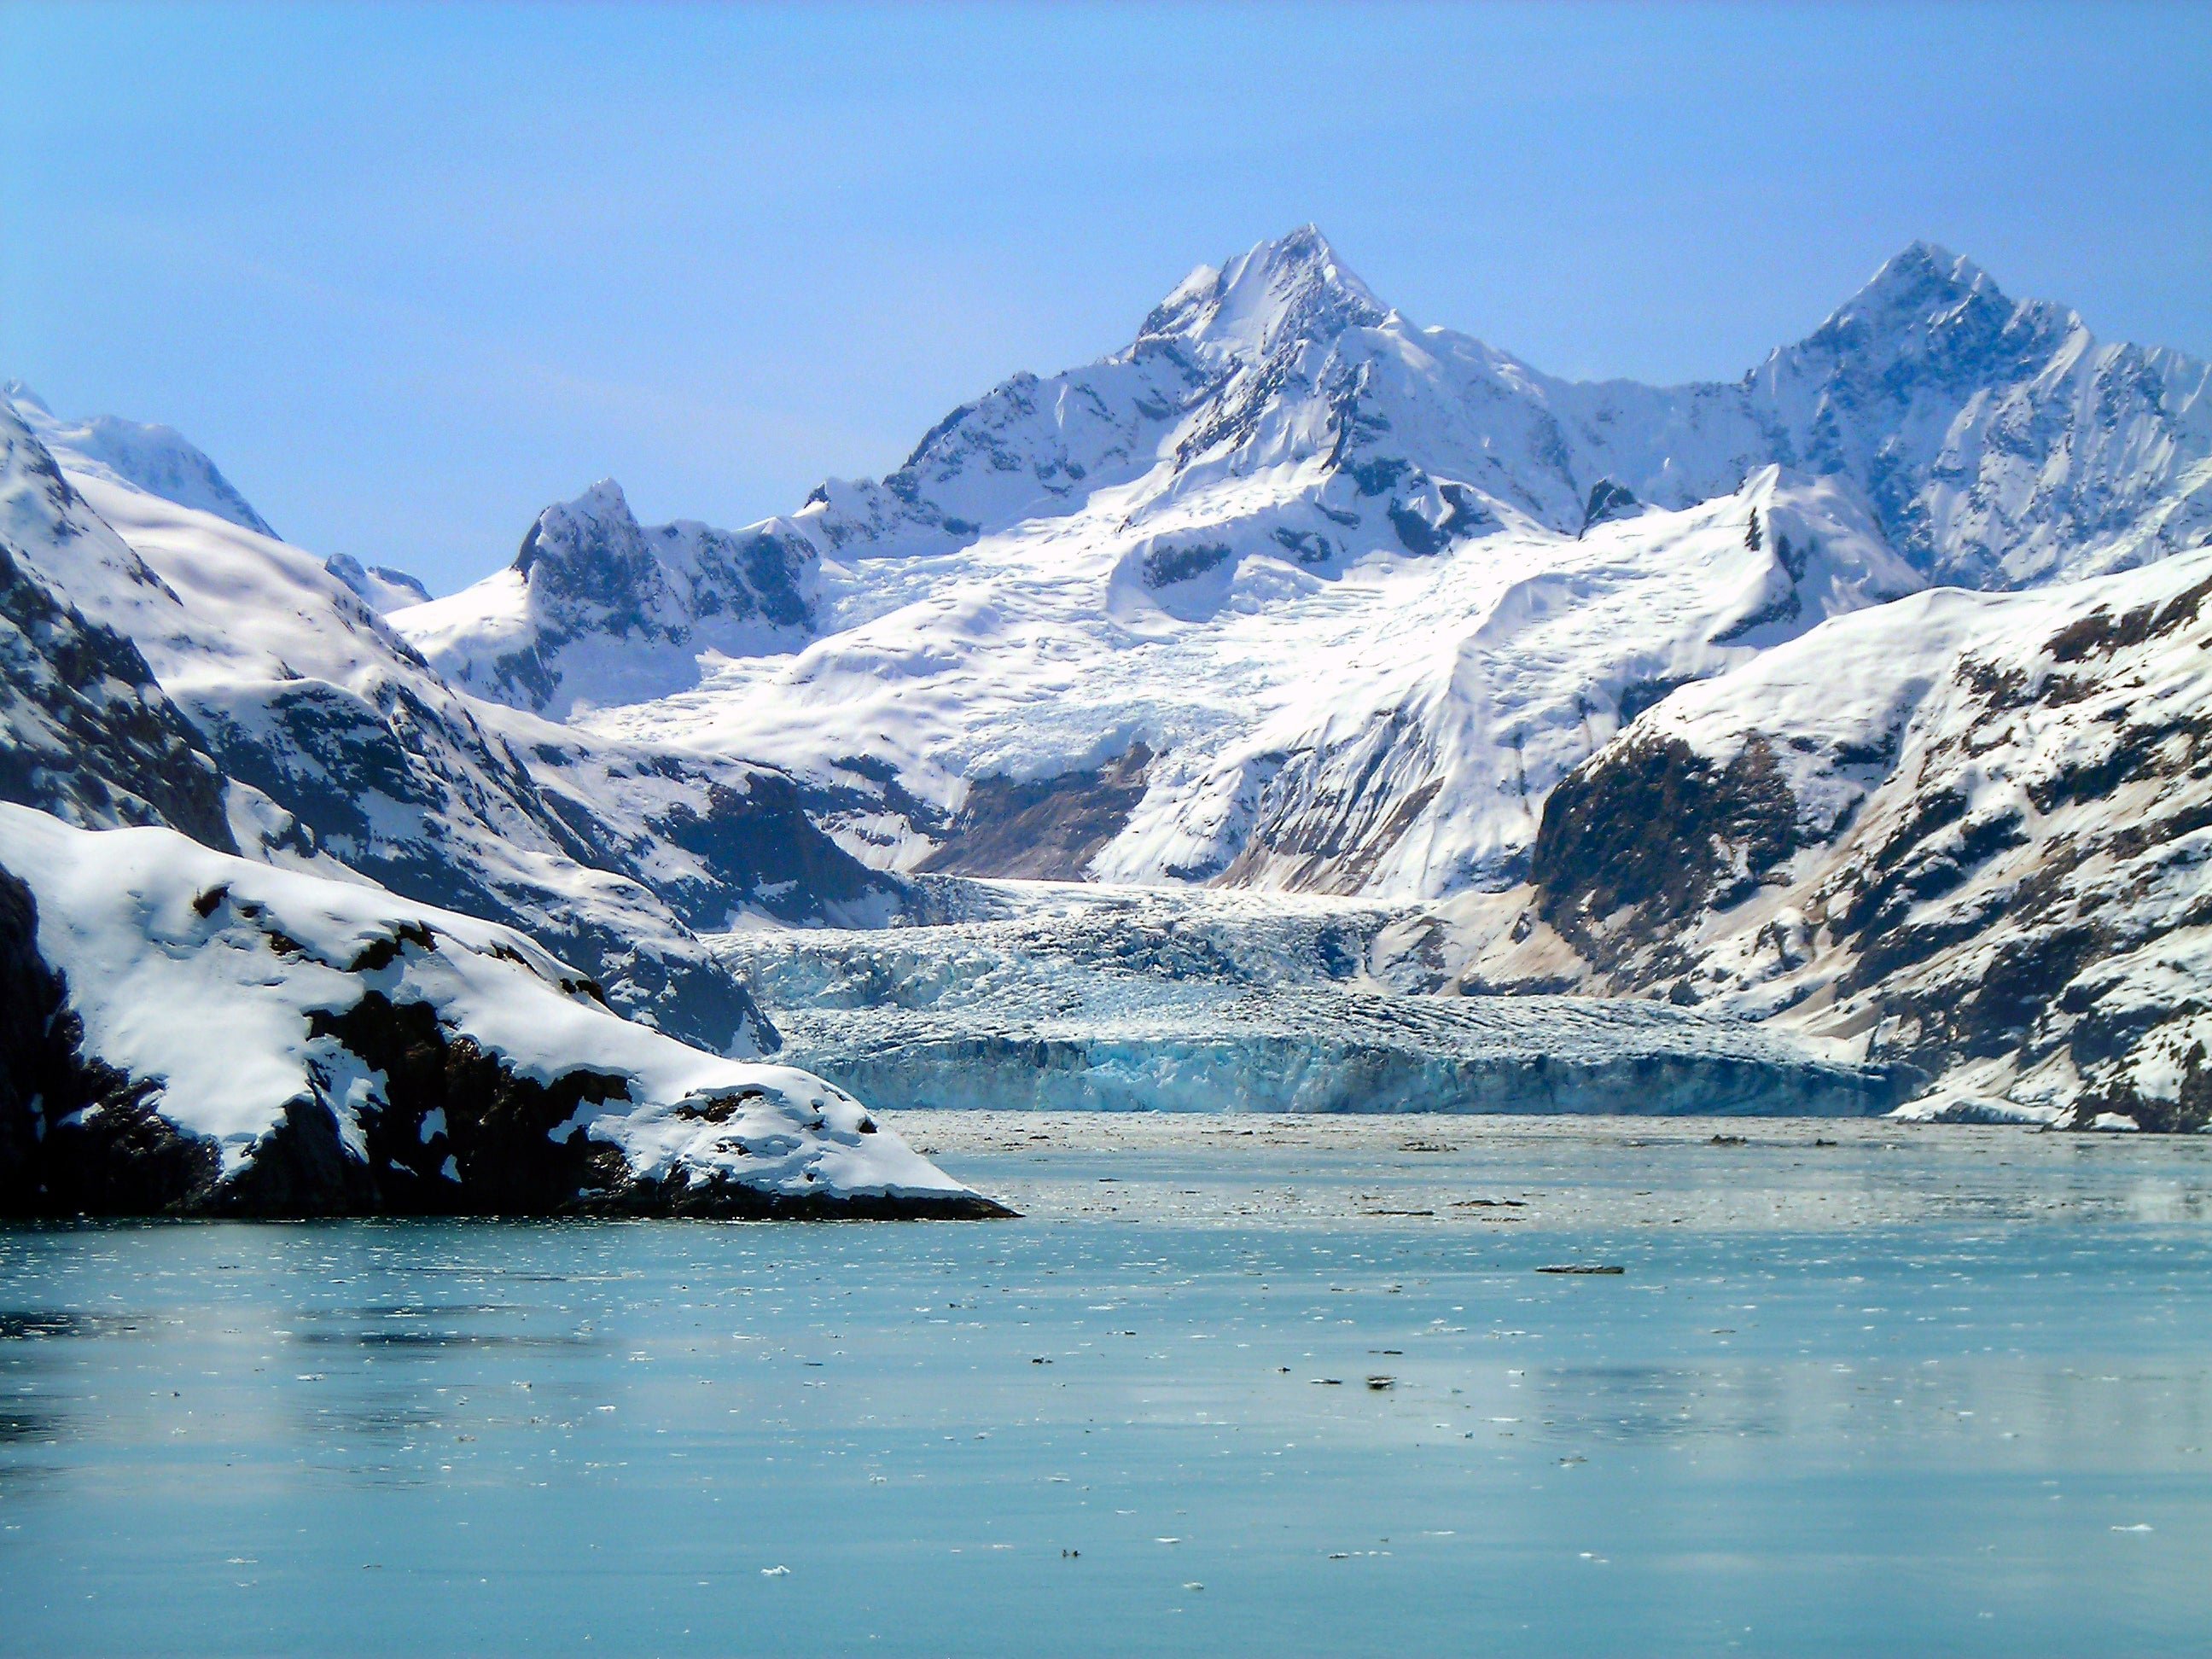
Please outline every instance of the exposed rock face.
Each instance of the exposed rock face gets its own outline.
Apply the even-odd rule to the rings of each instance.
[[[0,538],[0,799],[33,805],[86,825],[170,823],[219,850],[235,850],[223,803],[223,781],[195,730],[163,694],[143,658],[129,641],[82,617]]]
[[[458,601],[433,601],[404,613],[400,623],[439,670],[465,689],[559,719],[580,705],[621,703],[687,689],[699,679],[697,658],[707,651],[740,654],[791,648],[805,639],[816,622],[809,581],[817,556],[814,543],[787,522],[774,520],[734,534],[690,520],[650,527],[639,526],[617,484],[606,479],[572,501],[547,507],[528,531],[512,568],[494,580],[498,603],[487,611],[479,591]]]
[[[1150,752],[1140,743],[1103,768],[1027,783],[991,777],[972,784],[962,811],[948,828],[940,848],[920,866],[924,871],[1070,880],[1083,880],[1097,852],[1124,827],[1143,793]]]
[[[1632,732],[1596,763],[1570,775],[1547,799],[1531,871],[1544,919],[1595,961],[1609,966],[1698,912],[1737,903],[1796,848],[1796,805],[1767,743],[1755,737],[1723,766],[1716,768],[1678,739],[1650,739]]]
[[[270,1216],[383,1213],[821,1215],[986,1215],[1005,1212],[919,1158],[848,1095],[791,1067],[738,1063],[694,1050],[609,1012],[597,987],[509,930],[398,901],[379,889],[289,872],[212,853],[167,830],[76,831],[40,812],[0,806],[0,1214],[29,1215],[196,1213]]]
[[[223,804],[222,782],[195,728],[165,695],[143,656],[128,639],[80,613],[51,573],[55,551],[102,538],[105,530],[52,457],[4,402],[0,402],[0,797],[44,808],[86,825],[169,823],[218,849],[235,850]],[[145,594],[164,593],[159,577],[107,538],[116,581]]]
[[[2113,577],[2001,598],[1940,591],[1824,626],[1723,679],[1686,689],[1650,711],[1553,794],[1536,852],[1530,929],[1460,939],[1468,976],[1492,988],[1558,978],[1559,945],[1570,947],[1582,984],[1619,993],[1656,994],[1862,1043],[1874,1058],[1906,1062],[1935,1078],[1927,1111],[2023,1110],[2072,1125],[2122,1117],[2144,1128],[2191,1129],[2212,1121],[2212,902],[2203,879],[2212,811],[2212,551]]]

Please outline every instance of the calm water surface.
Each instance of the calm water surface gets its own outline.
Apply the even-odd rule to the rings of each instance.
[[[0,1231],[0,1650],[10,1654],[2181,1654],[2212,1649],[2212,1145],[1850,1124],[1728,1124],[1747,1145],[1712,1145],[1712,1124],[998,1118],[911,1115],[899,1127],[1028,1217],[999,1224],[791,1226],[687,1224],[188,1225]],[[1617,1277],[1539,1274],[1570,1263],[1620,1266]]]

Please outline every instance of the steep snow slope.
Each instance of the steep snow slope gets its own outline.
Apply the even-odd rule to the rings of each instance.
[[[273,538],[276,533],[205,455],[172,428],[104,416],[76,422],[61,420],[19,379],[0,385],[0,399],[66,470],[80,475],[125,484],[187,507],[207,512],[256,533]]]
[[[2159,557],[2212,534],[2212,421],[2205,366],[2172,353],[2097,344],[2070,311],[2006,299],[1972,263],[1916,243],[1814,331],[1734,384],[1663,388],[1560,382],[1468,337],[1414,325],[1375,297],[1310,227],[1187,279],[1112,358],[1046,380],[1020,374],[942,421],[883,482],[825,483],[797,514],[732,536],[791,582],[787,628],[706,624],[692,560],[659,550],[609,485],[545,514],[514,571],[394,619],[448,675],[509,702],[580,717],[593,731],[762,757],[802,776],[846,846],[883,866],[1420,894],[1510,880],[1522,866],[1545,788],[1668,683],[1715,673],[1824,617],[1910,590],[1923,574],[2002,586]],[[1748,545],[1752,510],[1795,518],[1798,534]]]
[[[1642,717],[1551,796],[1534,856],[1533,888],[1450,902],[1380,939],[1376,958],[1400,984],[1432,984],[1451,971],[1468,988],[1666,991],[1674,1000],[1857,1042],[1871,1058],[1913,1063],[1934,1079],[1926,1109],[2017,1110],[2081,1122],[2106,1115],[2149,1127],[2198,1127],[2212,1119],[2212,550],[2124,574],[2008,596],[1938,590],[1827,623],[1723,678],[1682,690]]]
[[[0,409],[0,798],[33,805],[88,827],[168,823],[219,848],[235,851],[222,778],[196,730],[161,690],[143,658],[127,639],[82,616],[25,550],[50,547],[57,536],[94,533],[82,503],[42,446],[4,409]],[[125,574],[150,585],[153,574],[138,565]]]
[[[0,1209],[12,1214],[174,1211],[270,1214],[598,1211],[733,1214],[989,1213],[996,1207],[926,1163],[842,1091],[804,1072],[720,1059],[615,1017],[589,983],[514,931],[406,902],[374,887],[289,872],[216,853],[163,828],[83,831],[21,806],[3,805],[0,825]]]
[[[1282,1111],[1614,1111],[1856,1115],[1885,1109],[1900,1097],[1901,1076],[1833,1058],[1795,1038],[1650,1003],[1570,997],[1474,1000],[1392,995],[1362,971],[1369,944],[1390,918],[1371,904],[1303,896],[924,878],[917,911],[935,920],[880,931],[752,932],[721,940],[725,955],[786,1031],[788,1056],[888,1106]]]

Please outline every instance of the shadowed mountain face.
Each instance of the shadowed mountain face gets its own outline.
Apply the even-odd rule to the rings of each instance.
[[[162,691],[143,656],[127,638],[85,617],[33,560],[37,550],[98,534],[94,518],[41,445],[7,410],[0,407],[0,798],[33,805],[83,827],[168,823],[219,851],[236,850],[224,807],[222,781],[200,734]],[[119,568],[125,580],[152,586],[158,580],[141,564],[126,559]]]

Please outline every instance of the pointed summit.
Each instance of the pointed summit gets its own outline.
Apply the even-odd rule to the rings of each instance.
[[[661,573],[617,482],[606,477],[573,500],[545,507],[526,534],[513,566],[539,604],[595,605],[622,615],[659,609],[663,595]]]
[[[1829,318],[1824,326],[1862,319],[1874,325],[1924,323],[1956,312],[1960,307],[1975,301],[2010,311],[2012,303],[1987,273],[1972,260],[1929,241],[1917,240],[1883,264],[1863,287]]]
[[[1908,400],[1913,390],[1963,395],[1975,386],[2006,383],[2034,371],[2082,322],[2069,308],[2039,301],[2014,301],[1977,263],[1931,242],[1917,240],[1881,265],[1870,279],[1799,344],[1778,349],[1754,375],[1772,381],[1776,374],[1821,380],[1838,375],[1852,386],[1849,399],[1861,408]]]
[[[1265,353],[1294,339],[1328,338],[1352,328],[1378,325],[1389,313],[1364,282],[1346,265],[1318,228],[1309,222],[1272,241],[1265,240],[1218,269],[1203,265],[1193,272],[1145,319],[1142,337],[1178,337],[1200,345],[1246,356]]]

